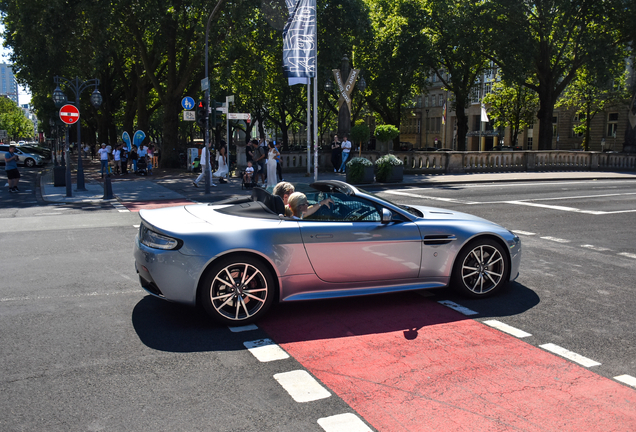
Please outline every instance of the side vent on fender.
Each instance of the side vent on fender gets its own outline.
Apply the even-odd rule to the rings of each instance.
[[[441,234],[443,235],[428,235],[424,236],[424,245],[442,245],[447,244],[453,241],[457,240],[456,235],[447,235]]]

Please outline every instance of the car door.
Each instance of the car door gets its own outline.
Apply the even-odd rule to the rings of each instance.
[[[343,194],[333,194],[334,203],[329,210],[322,208],[326,214],[319,214],[299,221],[300,230],[306,251],[312,266],[317,276],[324,281],[338,283],[407,279],[418,278],[421,259],[421,236],[418,227],[410,221],[385,223],[381,222],[382,209],[376,204],[358,197],[349,197]]]

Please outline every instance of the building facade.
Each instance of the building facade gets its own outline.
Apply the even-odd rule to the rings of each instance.
[[[442,148],[458,150],[457,140],[456,113],[449,108],[452,104],[452,93],[445,91],[436,74],[431,74],[429,91],[418,96],[413,107],[407,111],[400,128],[400,141],[406,146],[411,146],[415,149]],[[492,85],[498,80],[494,65],[481,76],[472,91],[470,105],[466,110],[469,129],[466,140],[466,151],[487,151],[498,145],[512,146],[509,128],[496,130],[491,122],[487,122],[482,129],[481,114],[481,102],[484,96],[491,92]],[[596,151],[613,150],[622,152],[625,133],[628,124],[629,100],[624,103],[598,113],[591,121],[589,150]],[[553,132],[552,150],[582,150],[584,137],[573,129],[581,120],[574,109],[555,108],[552,122]],[[538,150],[538,138],[539,124],[538,119],[535,124],[520,132],[517,138],[517,146],[524,150]],[[628,62],[628,88],[636,92],[636,76],[632,62]]]
[[[19,103],[18,94],[18,85],[15,77],[13,73],[12,66],[9,64],[4,63],[0,63],[0,96],[5,96],[12,100],[17,104]]]

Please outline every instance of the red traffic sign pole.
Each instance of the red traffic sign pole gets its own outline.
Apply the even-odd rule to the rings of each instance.
[[[68,104],[61,107],[59,113],[60,119],[65,123],[70,125],[76,123],[79,119],[79,110],[73,105]]]

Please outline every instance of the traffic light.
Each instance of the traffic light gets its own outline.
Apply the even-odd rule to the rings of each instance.
[[[207,122],[208,118],[208,109],[207,102],[203,100],[199,100],[196,105],[195,113],[196,115],[196,121],[198,125],[202,128],[204,128]]]
[[[209,121],[210,128],[215,128],[219,125],[222,124],[222,120],[221,115],[219,111],[217,111],[217,108],[222,106],[223,104],[221,102],[217,102],[214,100],[212,100],[211,103],[212,110],[211,115]]]

